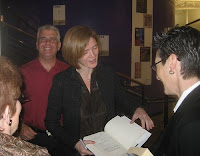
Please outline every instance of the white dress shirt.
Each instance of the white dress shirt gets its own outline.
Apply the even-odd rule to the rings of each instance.
[[[188,94],[194,90],[194,89],[200,85],[200,81],[199,81],[193,85],[183,92],[183,93],[179,99],[173,110],[174,112],[175,113],[182,103],[182,101],[186,98]]]

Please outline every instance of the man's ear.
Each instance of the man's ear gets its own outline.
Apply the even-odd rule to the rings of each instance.
[[[7,105],[3,114],[3,118],[6,123],[9,124],[10,120],[9,110],[9,106]]]
[[[38,42],[36,42],[36,48],[38,51]]]
[[[58,45],[58,50],[56,51],[59,51],[61,47],[61,42],[59,42]]]

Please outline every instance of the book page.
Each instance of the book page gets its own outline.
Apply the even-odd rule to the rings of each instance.
[[[128,156],[127,151],[126,149],[117,142],[114,140],[104,132],[99,132],[85,137],[84,136],[84,140],[92,140],[96,142],[95,144],[87,144],[86,147],[96,155],[94,156],[104,156],[102,155],[111,156]]]
[[[153,155],[149,150],[148,148],[141,148],[135,147],[131,147],[128,151],[128,153],[133,154],[135,154],[139,156],[153,156]]]
[[[140,147],[144,144],[149,137],[150,137],[151,133],[150,133],[137,124],[136,123],[130,124],[130,119],[129,119],[125,116],[119,117],[121,116],[116,116],[107,123],[104,129],[104,131],[118,142],[122,145],[128,150],[131,147],[136,147],[134,146]]]

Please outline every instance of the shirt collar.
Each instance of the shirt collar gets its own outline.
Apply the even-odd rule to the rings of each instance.
[[[59,64],[59,62],[57,58],[56,59],[55,65],[51,68],[51,70],[49,72],[53,70],[57,70],[58,69],[59,70],[60,69]],[[42,67],[43,70],[47,72],[48,72],[43,66],[40,61],[39,58],[39,56],[36,60],[37,65],[41,67]]]
[[[174,112],[175,113],[182,103],[183,101],[189,93],[193,91],[194,89],[200,85],[200,81],[199,81],[193,85],[183,92],[183,93],[179,99],[173,110]]]

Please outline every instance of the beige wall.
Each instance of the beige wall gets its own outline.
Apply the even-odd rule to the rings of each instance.
[[[176,10],[175,13],[175,25],[179,24],[179,26],[182,26],[186,24],[194,21],[200,18],[200,9],[194,9],[192,10]],[[199,22],[189,25],[191,26],[199,30],[200,30],[200,21],[197,21]]]

